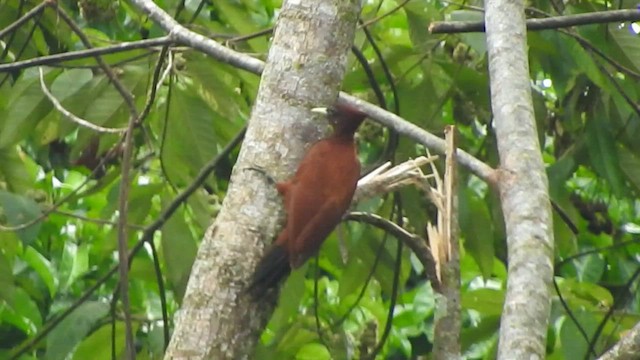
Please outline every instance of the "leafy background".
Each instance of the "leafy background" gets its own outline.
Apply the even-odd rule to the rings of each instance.
[[[550,196],[561,210],[554,212],[556,284],[547,350],[549,359],[575,359],[602,352],[638,321],[640,298],[637,294],[640,201],[640,47],[639,24],[616,23],[534,32],[528,34],[532,87],[539,134],[550,183]],[[120,180],[119,135],[97,133],[66,120],[42,93],[37,67],[0,67],[0,221],[7,228],[47,216],[18,231],[0,231],[0,358],[43,359],[107,359],[123,352],[124,340],[121,305],[113,303],[118,277],[109,275],[117,262],[116,222]],[[391,109],[397,101],[402,117],[440,136],[445,125],[454,123],[460,131],[460,146],[494,167],[499,163],[492,127],[484,34],[429,34],[429,23],[441,20],[482,20],[481,3],[457,4],[439,0],[379,1],[366,2],[361,18],[365,21],[390,13],[367,26],[393,76],[397,99],[370,42],[360,30],[354,43],[365,54]],[[256,359],[306,359],[355,358],[374,349],[385,326],[391,298],[397,241],[378,230],[351,222],[329,238],[315,262],[294,273],[283,287],[279,305],[262,337]],[[160,86],[149,115],[136,131],[134,182],[129,199],[130,246],[139,245],[140,233],[241,130],[249,116],[260,79],[187,48],[174,48],[168,75]],[[154,235],[153,246],[140,246],[131,263],[131,302],[139,358],[160,359],[164,345],[163,306],[171,317],[179,307],[199,241],[223,200],[237,148],[219,160],[213,173]],[[504,227],[496,194],[477,178],[462,171],[460,227],[464,247],[461,261],[464,353],[468,359],[494,358],[506,275]],[[241,40],[234,38],[272,27],[281,2],[265,0],[165,1],[158,3],[182,23],[229,46],[265,59],[270,35]],[[74,114],[104,127],[124,127],[128,118],[127,106],[91,56],[71,61],[45,63],[44,80],[55,97]],[[435,298],[418,261],[405,249],[400,274],[400,289],[389,336],[379,358],[411,358],[431,352]],[[96,47],[165,35],[128,3],[105,0],[59,1]],[[50,7],[0,39],[0,65],[84,48],[79,39]],[[103,58],[115,67],[118,77],[135,96],[139,110],[145,104],[159,50],[155,47],[108,54]],[[413,188],[403,190],[405,227],[422,236],[435,209]],[[357,136],[365,169],[379,161],[390,134],[379,126],[368,122]],[[565,3],[562,9],[548,1],[530,1],[529,15],[607,11],[606,3],[591,0]],[[352,57],[342,89],[370,101],[376,101],[362,66]],[[5,28],[37,4],[23,0],[0,1],[0,30]],[[394,156],[399,161],[424,154],[426,150],[402,138]],[[387,198],[360,203],[359,209],[389,216],[392,206]],[[154,258],[158,260],[165,289],[160,289]],[[636,3],[622,0],[617,7],[633,9]]]

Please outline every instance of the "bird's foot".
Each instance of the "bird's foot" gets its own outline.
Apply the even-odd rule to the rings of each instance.
[[[263,168],[256,166],[253,166],[242,169],[245,171],[251,170],[259,173],[263,175],[270,183],[274,185],[277,183],[273,177],[269,174]]]

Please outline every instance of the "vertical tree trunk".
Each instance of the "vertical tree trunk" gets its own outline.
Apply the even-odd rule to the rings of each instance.
[[[553,274],[553,232],[547,180],[536,129],[530,90],[530,80],[527,53],[524,5],[523,0],[487,0],[485,17],[491,84],[492,107],[501,163],[499,186],[506,227],[508,248],[508,278],[506,295],[500,330],[499,359],[541,359],[545,357],[547,327],[550,308],[550,286]]]
[[[264,248],[270,244],[279,227],[281,201],[272,184],[261,174],[248,168],[259,167],[278,180],[288,177],[294,170],[306,147],[321,136],[326,123],[318,116],[309,111],[312,107],[331,105],[336,99],[345,70],[348,52],[353,40],[356,22],[360,9],[360,0],[290,0],[285,2],[279,16],[273,40],[245,139],[233,171],[229,188],[221,210],[213,225],[207,231],[194,264],[182,307],[176,317],[176,328],[166,354],[166,359],[239,359],[248,358],[274,306],[274,299],[266,299],[261,303],[253,303],[243,292],[247,280]]]
[[[438,225],[443,241],[447,243],[442,245],[447,251],[440,268],[441,274],[441,296],[437,300],[437,309],[434,328],[434,340],[433,359],[438,360],[453,360],[460,359],[461,346],[460,342],[461,320],[460,288],[459,217],[458,211],[457,160],[456,152],[457,146],[454,126],[449,126],[444,129],[447,145],[444,180],[444,192],[445,206],[438,218],[444,220]]]

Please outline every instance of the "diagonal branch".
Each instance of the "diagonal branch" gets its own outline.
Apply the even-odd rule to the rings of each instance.
[[[10,33],[22,25],[30,19],[41,13],[45,7],[50,5],[50,1],[44,1],[26,13],[24,15],[14,22],[0,31],[0,38],[1,38]]]
[[[179,44],[186,45],[203,52],[220,61],[255,74],[261,74],[265,63],[248,55],[237,52],[225,47],[213,40],[209,39],[182,26],[169,15],[150,0],[131,0],[135,5],[147,14],[167,32],[172,40]],[[372,119],[388,127],[441,154],[445,153],[446,145],[444,140],[430,133],[392,113],[384,110],[374,105],[345,93],[340,93],[340,101],[350,104],[366,113]],[[490,184],[495,184],[496,178],[494,169],[484,163],[463,150],[457,149],[457,155],[459,163],[467,168],[476,175]]]
[[[0,73],[9,72],[41,65],[53,65],[61,62],[99,56],[139,49],[149,49],[156,46],[163,46],[172,45],[173,41],[167,36],[156,38],[127,42],[101,47],[81,50],[49,55],[21,61],[17,61],[9,63],[0,64]]]
[[[425,274],[430,282],[434,290],[440,291],[440,282],[436,275],[436,263],[425,240],[417,235],[409,232],[395,223],[376,214],[363,212],[351,212],[346,215],[344,219],[349,221],[353,221],[370,224],[384,230],[395,237],[409,247],[424,267],[425,269]]]

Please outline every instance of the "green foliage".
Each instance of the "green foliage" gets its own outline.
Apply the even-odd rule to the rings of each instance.
[[[640,87],[640,41],[630,24],[588,25],[577,29],[532,32],[528,34],[531,75],[537,125],[549,177],[550,197],[563,212],[553,212],[558,293],[554,298],[549,330],[548,357],[555,359],[583,358],[593,340],[595,353],[601,353],[639,320],[640,297],[636,296],[640,175]],[[10,358],[25,349],[21,359],[111,359],[112,324],[115,320],[115,354],[124,352],[124,327],[120,320],[121,308],[109,309],[118,281],[113,275],[100,283],[84,301],[78,301],[116,265],[116,229],[121,163],[120,135],[100,134],[71,122],[55,110],[42,91],[37,67],[0,73],[0,225],[19,228],[0,232],[0,358]],[[429,23],[442,20],[481,21],[481,12],[440,1],[382,1],[364,2],[363,21],[391,12],[368,26],[392,74],[399,98],[395,99],[381,62],[360,30],[355,43],[364,52],[390,107],[398,103],[402,117],[438,135],[445,124],[457,125],[461,147],[494,167],[499,163],[492,123],[484,34],[441,35],[428,33]],[[376,346],[387,323],[398,239],[363,224],[349,224],[327,240],[317,260],[290,275],[256,352],[257,359],[351,359],[370,353]],[[130,246],[138,242],[141,227],[151,223],[245,125],[260,79],[190,49],[174,50],[169,75],[162,80],[149,114],[135,134],[134,184],[129,195]],[[505,230],[497,193],[463,170],[460,180],[462,347],[466,358],[487,359],[495,357],[506,278]],[[233,151],[151,239],[158,251],[170,318],[181,303],[198,245],[225,194],[237,150]],[[113,128],[126,127],[129,115],[126,103],[90,56],[43,68],[45,85],[68,111],[95,124]],[[400,288],[389,337],[377,358],[413,358],[431,353],[436,300],[419,261],[405,248],[400,273]],[[169,0],[158,3],[181,22],[221,41],[273,26],[281,1],[257,0],[226,0],[204,3]],[[97,47],[163,36],[163,31],[125,1],[58,1]],[[130,289],[140,358],[161,359],[164,345],[161,300],[152,254],[147,246],[133,257]],[[33,19],[0,40],[0,64],[84,49],[82,43],[49,7],[34,24]],[[103,55],[123,84],[133,94],[138,111],[145,105],[158,55],[157,49],[139,49]],[[402,189],[405,229],[426,238],[425,224],[435,221],[435,208],[415,188]],[[360,156],[367,168],[379,160],[390,133],[374,124],[366,124],[360,133]],[[375,103],[369,80],[356,60],[351,58],[343,90]],[[23,15],[32,3],[5,0],[0,3],[0,31]],[[259,36],[243,42],[229,41],[228,46],[264,59],[269,48],[269,36]],[[359,210],[391,216],[391,200],[382,197],[358,204]],[[397,161],[426,154],[424,148],[402,138],[395,154]],[[566,2],[566,14],[605,10],[601,1]],[[550,2],[543,0],[529,4],[541,11],[553,12]],[[637,2],[621,1],[621,8],[635,8]],[[74,311],[56,322],[68,308]],[[43,332],[44,340],[31,344]]]

